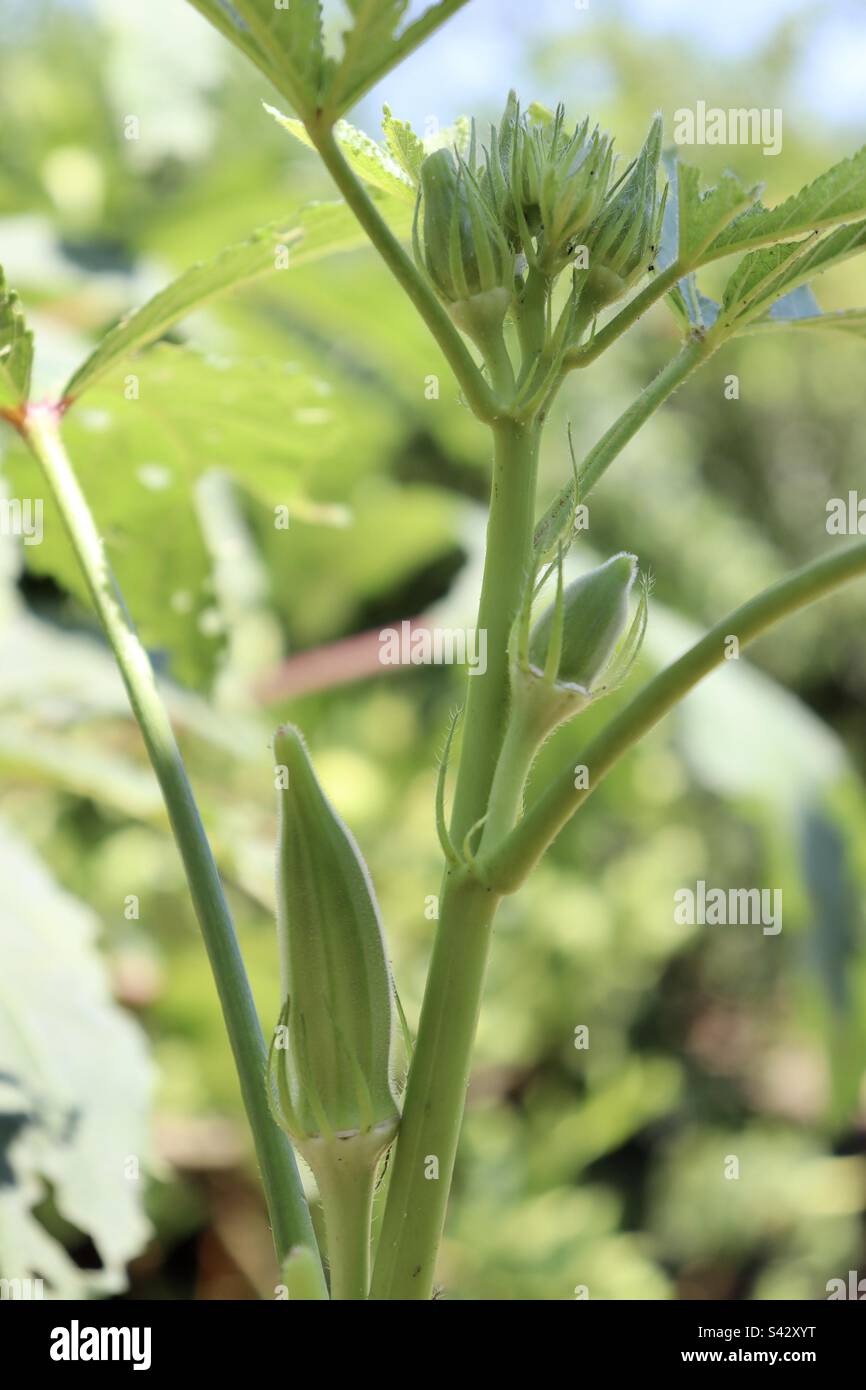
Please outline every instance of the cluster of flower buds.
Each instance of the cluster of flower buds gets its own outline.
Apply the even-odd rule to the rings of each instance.
[[[625,293],[651,266],[658,249],[666,196],[658,193],[658,175],[662,138],[662,119],[656,116],[639,156],[613,185],[614,162],[611,139],[585,120],[569,132],[563,106],[552,112],[534,104],[523,113],[513,92],[498,127],[491,127],[489,146],[478,159],[474,127],[468,152],[440,148],[422,163],[414,232],[415,257],[457,323],[484,350],[500,332],[510,307],[526,314],[527,268],[535,273],[543,295],[567,266],[574,265],[573,309],[579,301],[593,315]],[[544,313],[537,308],[542,329],[528,338],[539,352],[544,340]],[[571,331],[568,314],[562,321],[566,339]]]
[[[498,129],[492,129],[488,174],[493,200],[512,241],[531,265],[538,265],[551,280],[556,277],[574,257],[576,247],[582,243],[583,234],[603,205],[613,165],[612,142],[596,127],[590,132],[588,117],[570,135],[565,128],[565,110],[560,105],[554,114],[535,104],[522,116],[513,91]]]
[[[662,117],[655,117],[641,152],[631,168],[611,191],[602,209],[587,231],[585,238],[588,256],[588,273],[583,292],[593,307],[599,309],[621,297],[651,266],[658,249],[667,195],[667,184],[661,197],[658,191],[658,171],[662,142]]]
[[[358,1164],[373,1164],[395,1136],[399,1116],[392,1083],[394,993],[378,910],[368,871],[354,839],[323,792],[299,732],[288,725],[278,731],[274,741],[279,813],[277,868],[278,931],[283,1009],[269,1061],[269,1083],[274,1113],[315,1172],[332,1167],[335,1149],[344,1163],[355,1149]]]

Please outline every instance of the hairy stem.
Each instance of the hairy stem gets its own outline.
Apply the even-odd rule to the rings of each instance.
[[[678,262],[674,262],[652,280],[584,346],[577,348],[566,358],[566,369],[582,368],[590,364],[610,346],[656,302],[673,287],[684,272]]]
[[[60,437],[59,412],[52,406],[33,406],[27,412],[20,429],[40,465],[58,507],[99,618],[112,649],[156,775],[161,788],[212,967],[261,1170],[277,1255],[281,1265],[294,1247],[302,1246],[314,1254],[322,1289],[324,1285],[315,1238],[292,1151],[268,1111],[265,1081],[266,1049],[225,896],[172,729],[156,685],[151,663],[129,620],[93,519]]]
[[[585,457],[578,473],[580,497],[582,502],[612,462],[636,434],[651,415],[683,384],[685,380],[717,350],[722,340],[720,336],[709,334],[703,337],[691,337],[606,432]],[[553,500],[536,528],[537,539],[554,532],[558,518],[573,511],[576,500],[575,483],[572,479]]]
[[[716,624],[701,640],[655,678],[606,726],[585,751],[569,759],[569,767],[554,781],[498,849],[478,865],[481,876],[501,894],[517,889],[570,818],[622,756],[696,685],[703,677],[725,660],[727,639],[735,635],[741,648],[774,624],[849,580],[866,574],[866,540],[831,554],[806,566],[755,597]],[[588,786],[575,789],[573,770],[575,763],[588,768]]]
[[[447,1207],[465,1101],[492,926],[498,898],[460,870],[448,870],[445,877],[440,904],[440,918],[425,993],[373,1275],[371,1298],[381,1300],[427,1300],[432,1294],[436,1260]]]

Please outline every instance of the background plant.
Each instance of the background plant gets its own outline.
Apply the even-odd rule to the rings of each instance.
[[[562,453],[562,446],[560,442],[557,446],[559,468],[558,469],[560,479],[566,471],[568,465],[564,465]],[[624,536],[614,541],[614,545],[619,544],[633,544],[634,540],[633,537]],[[70,431],[75,428],[74,422],[75,416],[75,412],[71,412],[69,418],[69,427]],[[529,905],[525,908],[527,918],[531,920],[533,915],[531,910],[531,906]],[[721,610],[721,605],[716,604],[711,611],[717,613]],[[432,732],[435,722],[435,721],[431,719],[431,737],[436,737]],[[438,727],[441,728],[443,721],[442,714],[440,714]],[[743,588],[737,588],[737,596],[742,596]],[[644,109],[645,112],[651,106],[651,102],[648,102]],[[662,523],[660,534],[664,535],[664,528]],[[380,873],[376,875],[380,881],[382,878],[382,874]],[[684,820],[684,824],[689,819],[687,815]],[[716,576],[715,583],[719,584],[719,580]],[[700,559],[700,553],[696,557],[696,561]],[[293,542],[297,537],[297,533],[293,538]],[[560,441],[563,437],[562,433],[560,435]],[[298,279],[295,283],[299,283],[300,277]],[[662,568],[659,564],[657,568],[661,569]],[[595,511],[594,513],[594,525],[595,523]],[[804,550],[810,548],[804,546]],[[739,579],[739,576],[734,576],[738,579]],[[527,949],[529,949],[529,945],[527,945]],[[463,428],[462,423],[460,428]],[[336,553],[336,546],[334,553]],[[81,452],[85,452],[83,449]],[[698,572],[696,566],[696,572]],[[762,579],[765,576],[761,576]],[[258,796],[258,792],[255,794]],[[643,550],[642,545],[641,548]]]

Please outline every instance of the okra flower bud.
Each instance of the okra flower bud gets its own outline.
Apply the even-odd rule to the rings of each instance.
[[[530,631],[529,620],[532,586],[528,589],[524,609],[515,627],[511,648],[511,703],[506,731],[493,782],[481,850],[498,845],[520,816],[524,789],[534,760],[545,739],[560,725],[574,717],[591,702],[623,681],[639,652],[645,630],[647,611],[647,585],[643,583],[635,615],[629,618],[631,592],[637,578],[637,557],[622,552],[563,589],[561,547],[557,568],[557,598]]]
[[[457,325],[483,347],[490,334],[500,329],[511,300],[514,276],[514,254],[474,173],[463,159],[444,148],[430,155],[421,166],[421,196],[418,208],[423,210],[423,248],[418,234],[418,209],[414,234],[416,260],[428,275],[439,297],[444,301]]]
[[[492,130],[489,175],[495,206],[515,246],[521,248],[529,261],[537,264],[553,279],[571,260],[582,235],[603,204],[612,165],[611,141],[596,128],[590,134],[588,117],[569,136],[565,129],[565,111],[561,105],[554,114],[534,104],[522,117],[515,95],[511,93],[499,128]]]
[[[583,292],[590,305],[597,310],[619,298],[651,265],[658,248],[667,190],[659,198],[657,179],[662,140],[662,118],[656,115],[640,154],[629,172],[609,196],[606,203],[587,231],[585,242],[588,251],[589,267]]]
[[[645,631],[647,611],[647,587],[643,585],[634,616],[630,618],[631,596],[638,574],[637,558],[622,552],[563,588],[561,560],[558,567],[556,599],[528,633],[525,613],[521,649],[512,664],[512,691],[514,715],[526,738],[536,743],[625,678],[640,649]]]
[[[288,725],[277,732],[273,749],[278,770],[279,830],[277,866],[278,927],[283,1014],[270,1061],[270,1085],[282,1123],[316,1172],[315,1151],[330,1144],[343,1148],[347,1139],[361,1139],[366,1149],[380,1153],[395,1134],[398,1117],[391,1070],[394,1017],[393,988],[377,905],[369,875],[356,842],[323,792],[299,732]]]
[[[637,573],[637,559],[633,554],[622,553],[577,579],[565,588],[561,607],[559,653],[553,677],[557,684],[570,686],[589,694],[597,687],[629,622],[629,598]],[[530,634],[529,653],[531,663],[541,669],[545,668],[557,624],[557,605],[553,604],[537,623]]]

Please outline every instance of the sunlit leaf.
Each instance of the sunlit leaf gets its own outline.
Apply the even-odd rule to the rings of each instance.
[[[809,231],[822,230],[866,215],[866,145],[854,155],[838,163],[775,208],[768,209],[760,205],[742,214],[723,231],[710,246],[705,260],[714,259],[738,250],[755,248],[790,239]]]
[[[365,243],[365,237],[350,210],[341,202],[309,204],[288,223],[275,224],[257,233],[252,239],[222,251],[214,260],[192,267],[110,331],[68,382],[63,393],[67,400],[74,400],[106,374],[118,361],[147,346],[184,318],[218,296],[268,274],[281,273],[326,255],[347,250]],[[405,230],[408,220],[394,200],[386,200],[383,211],[397,230]]]
[[[330,82],[326,97],[328,108],[336,117],[355,104],[382,77],[412,52],[432,33],[466,4],[468,0],[435,0],[415,22],[401,30],[400,25],[408,8],[408,0],[345,0],[353,21],[351,28],[344,33],[342,59]]]
[[[368,136],[345,120],[339,120],[334,127],[334,136],[348,163],[364,182],[413,206],[416,198],[414,184],[398,162],[384,149]],[[308,148],[314,148],[303,122],[283,114],[273,107],[266,104],[265,109],[284,128]]]

